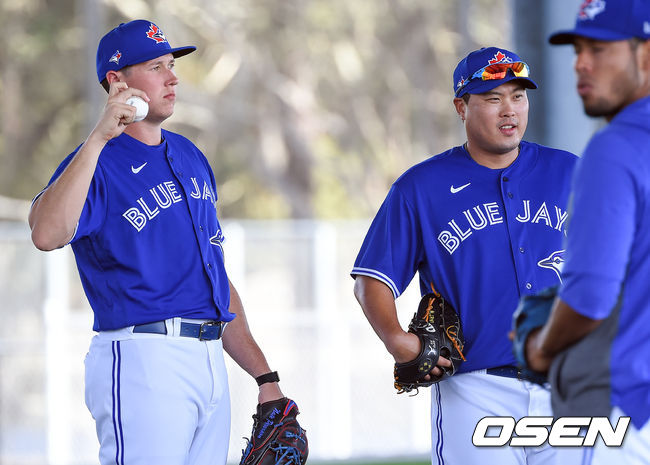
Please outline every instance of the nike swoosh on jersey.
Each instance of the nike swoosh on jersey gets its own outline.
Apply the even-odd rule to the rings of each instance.
[[[452,184],[449,191],[454,194],[459,192],[470,185],[471,183],[471,182],[459,187],[455,188]]]
[[[135,174],[139,173],[145,166],[148,163],[146,162],[137,168],[134,168],[132,164],[131,169],[134,174]]]

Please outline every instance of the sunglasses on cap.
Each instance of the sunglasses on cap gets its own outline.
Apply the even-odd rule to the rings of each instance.
[[[519,61],[518,62],[490,64],[476,71],[464,84],[458,91],[459,91],[474,79],[480,79],[483,81],[504,79],[506,76],[509,69],[515,77],[529,78],[530,74],[529,66],[525,62]]]

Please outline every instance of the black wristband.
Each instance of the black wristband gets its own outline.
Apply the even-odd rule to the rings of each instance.
[[[256,382],[257,382],[258,386],[260,386],[266,383],[279,382],[279,377],[277,371],[273,371],[259,376],[255,378]]]

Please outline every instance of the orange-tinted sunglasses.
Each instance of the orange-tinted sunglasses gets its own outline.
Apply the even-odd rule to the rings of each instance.
[[[519,62],[491,64],[480,69],[473,74],[470,80],[477,78],[479,78],[484,81],[489,80],[496,80],[505,78],[508,70],[511,70],[515,77],[530,77],[530,71],[528,65],[524,62],[519,61]]]

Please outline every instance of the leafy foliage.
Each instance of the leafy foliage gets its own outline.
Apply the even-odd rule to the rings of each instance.
[[[234,2],[151,0],[124,2],[117,0],[79,0],[75,3],[40,0],[3,1],[0,5],[0,35],[2,59],[0,90],[2,101],[0,144],[0,194],[29,199],[45,185],[57,164],[79,144],[93,127],[106,97],[94,74],[94,55],[100,35],[121,22],[146,16],[161,26],[173,46],[195,44],[199,51],[179,60],[177,67],[180,81],[176,111],[165,127],[190,137],[211,161],[218,182],[221,216],[263,218],[324,218],[368,216],[376,210],[392,181],[410,166],[465,139],[452,105],[451,72],[460,58],[473,48],[489,45],[508,46],[508,1],[398,0],[241,0]]]

